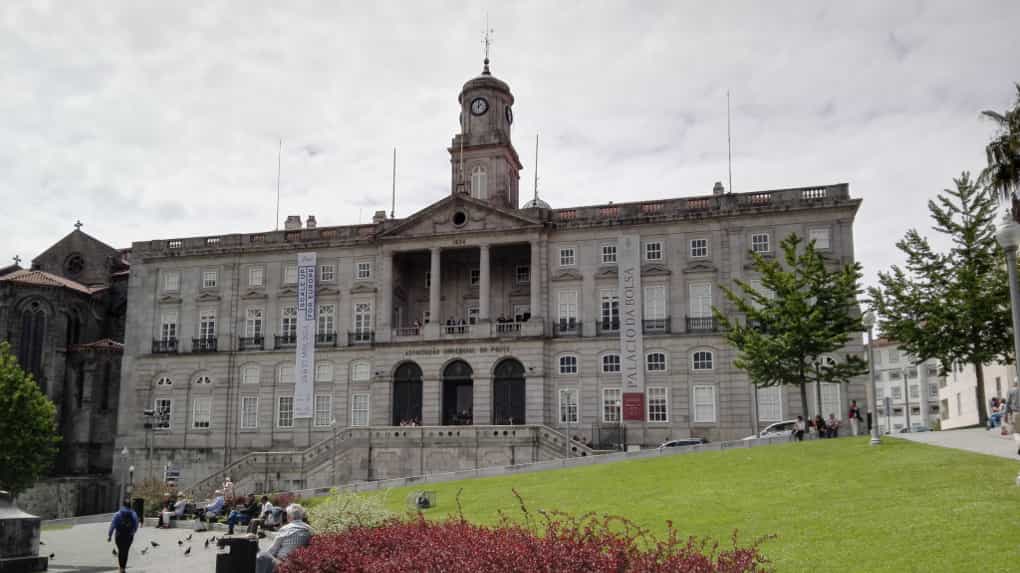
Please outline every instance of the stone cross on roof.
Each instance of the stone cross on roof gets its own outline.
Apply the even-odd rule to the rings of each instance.
[[[15,265],[20,265],[21,260],[20,256],[16,255],[15,255],[12,260],[14,261]]]
[[[80,230],[80,229],[83,225],[80,220],[76,220],[76,222],[74,225],[74,226],[76,230]]]

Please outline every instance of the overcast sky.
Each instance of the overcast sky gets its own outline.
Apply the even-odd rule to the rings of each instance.
[[[17,254],[27,261],[68,232],[79,217],[86,231],[119,248],[138,240],[265,230],[274,227],[278,138],[283,138],[281,214],[316,214],[320,225],[351,224],[389,206],[392,147],[398,147],[397,216],[404,216],[449,194],[448,144],[458,128],[458,93],[463,83],[480,72],[485,13],[494,31],[492,74],[508,82],[516,97],[514,139],[523,161],[522,199],[531,196],[534,135],[541,131],[540,195],[554,206],[707,194],[716,180],[726,181],[726,91],[732,91],[734,190],[742,191],[848,182],[853,196],[865,199],[855,225],[856,251],[870,282],[876,271],[900,260],[892,244],[910,227],[929,228],[925,202],[965,169],[979,172],[993,127],[978,116],[982,109],[1004,110],[1013,100],[1020,70],[1020,2],[595,2],[193,2],[190,10],[165,1],[29,2],[6,0],[0,9],[0,264]]]

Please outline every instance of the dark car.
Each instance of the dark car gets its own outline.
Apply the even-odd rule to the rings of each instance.
[[[705,438],[697,437],[690,437],[688,438],[683,438],[666,441],[658,446],[659,450],[672,447],[685,447],[709,443]]]

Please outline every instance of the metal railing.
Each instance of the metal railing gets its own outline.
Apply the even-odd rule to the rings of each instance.
[[[395,337],[413,337],[420,336],[421,332],[421,327],[417,326],[406,326],[402,327],[398,327],[394,329],[393,333]]]
[[[497,334],[506,336],[507,335],[513,336],[521,334],[522,323],[518,322],[497,322],[495,326]]]
[[[364,330],[366,331],[358,331],[348,332],[348,345],[370,345],[374,343],[374,331]]]
[[[253,337],[239,337],[239,350],[264,350],[264,336],[255,336]]]
[[[686,317],[686,332],[713,332],[717,330],[717,325],[714,317]]]
[[[443,324],[443,334],[449,336],[466,335],[471,333],[471,325],[466,323],[464,324],[457,324],[453,325],[447,324]]]
[[[668,317],[658,319],[646,319],[642,321],[643,331],[646,334],[659,334],[670,333],[670,318]]]
[[[274,348],[279,348],[287,346],[294,346],[297,342],[297,338],[296,334],[286,334],[282,335],[274,335]]]
[[[553,324],[553,328],[554,336],[558,337],[575,336],[581,337],[583,331],[581,322],[574,319],[561,319]]]
[[[154,339],[152,345],[152,354],[159,354],[178,353],[178,339],[174,338],[165,338],[163,339]]]
[[[330,332],[328,333],[317,333],[316,335],[315,342],[316,346],[336,346],[337,340],[337,336],[335,332]]]
[[[192,339],[192,353],[204,353],[217,352],[217,343],[218,341],[216,337],[201,337]]]
[[[597,323],[597,336],[606,336],[619,334],[620,326],[620,322],[618,318],[616,319],[600,319]]]

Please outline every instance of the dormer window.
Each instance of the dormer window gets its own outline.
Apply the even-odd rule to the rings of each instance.
[[[484,166],[475,166],[471,172],[471,196],[475,198],[484,200],[487,199],[487,174]]]

